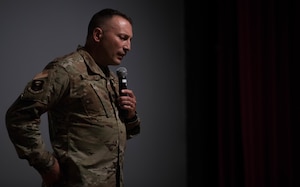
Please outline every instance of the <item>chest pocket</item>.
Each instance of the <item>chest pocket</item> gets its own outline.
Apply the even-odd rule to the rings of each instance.
[[[110,88],[110,81],[104,78],[99,75],[85,75],[81,74],[80,77],[73,79],[71,85],[71,97],[76,98],[81,100],[81,106],[89,116],[103,116],[110,117],[114,115],[116,107],[115,108],[116,97],[115,92],[109,89]]]

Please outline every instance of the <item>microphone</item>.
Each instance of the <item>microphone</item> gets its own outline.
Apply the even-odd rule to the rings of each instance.
[[[125,96],[126,94],[121,93],[122,88],[123,89],[127,89],[127,77],[126,79],[127,73],[127,69],[124,67],[119,67],[117,70],[117,74],[119,82],[119,92],[120,96]]]
[[[122,93],[121,90],[123,89],[127,89],[127,77],[126,79],[127,73],[127,69],[124,67],[120,67],[117,69],[117,73],[119,84],[119,95],[122,96],[126,96],[127,94]],[[121,118],[125,118],[126,117],[128,112],[125,110],[120,110],[120,114]]]

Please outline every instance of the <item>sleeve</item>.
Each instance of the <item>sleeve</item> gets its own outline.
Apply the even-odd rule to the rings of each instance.
[[[5,121],[9,137],[15,148],[19,158],[28,160],[29,164],[39,170],[41,170],[52,165],[53,155],[45,149],[45,144],[41,136],[40,126],[41,120],[41,115],[47,112],[62,96],[68,84],[68,76],[62,69],[55,66],[50,66],[45,68],[42,72],[38,74],[26,85],[24,90],[21,94],[8,109],[6,112]]]
[[[136,112],[136,116],[131,119],[125,121],[126,128],[127,138],[127,139],[131,139],[132,138],[136,135],[140,134],[141,125],[140,127],[141,121],[139,117]]]

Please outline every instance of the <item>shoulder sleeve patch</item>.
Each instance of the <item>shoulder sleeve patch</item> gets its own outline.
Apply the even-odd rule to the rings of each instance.
[[[31,86],[29,87],[28,88],[29,91],[33,93],[41,93],[43,90],[44,80],[34,80],[31,82]]]
[[[45,81],[43,79],[47,77],[48,77],[48,70],[43,70],[43,71],[35,75],[32,81],[31,80],[31,84],[28,88],[28,92],[29,90],[30,92],[35,94],[43,92],[43,88]]]

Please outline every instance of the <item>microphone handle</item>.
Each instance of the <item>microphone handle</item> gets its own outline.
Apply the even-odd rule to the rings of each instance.
[[[127,89],[127,81],[126,77],[120,77],[119,80],[119,88],[120,96],[124,96],[127,94],[124,94],[120,91],[123,89]]]
[[[127,94],[122,93],[121,90],[123,89],[127,89],[127,81],[126,77],[119,77],[119,95],[122,96],[127,96]],[[120,112],[120,116],[123,118],[125,118],[127,116],[128,112],[127,110],[122,110],[121,108]]]

